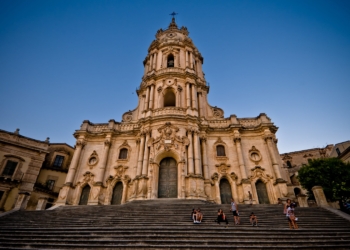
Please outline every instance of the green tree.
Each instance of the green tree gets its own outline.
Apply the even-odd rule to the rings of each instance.
[[[308,165],[301,167],[298,173],[298,178],[302,186],[310,192],[312,192],[312,187],[317,186],[322,186],[327,199],[333,201],[339,200],[340,201],[345,197],[350,197],[350,165],[348,162],[347,164],[343,162],[337,158],[328,158],[324,159],[320,159],[310,160]]]

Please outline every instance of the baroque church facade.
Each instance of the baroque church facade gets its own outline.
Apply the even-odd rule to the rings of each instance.
[[[264,112],[253,118],[239,118],[234,115],[225,118],[223,109],[208,104],[209,89],[202,70],[203,58],[191,39],[186,27],[178,28],[174,18],[167,29],[157,31],[155,40],[151,44],[144,62],[144,74],[138,90],[138,104],[136,108],[123,114],[121,123],[111,119],[108,123],[94,124],[86,119],[74,134],[76,141],[75,150],[64,185],[60,191],[56,204],[63,205],[67,204],[74,205],[121,204],[135,200],[170,198],[187,199],[199,199],[219,203],[229,203],[232,196],[238,203],[247,203],[251,192],[254,204],[276,204],[279,197],[282,201],[294,193],[287,184],[289,177],[279,153],[275,134],[278,129]]]

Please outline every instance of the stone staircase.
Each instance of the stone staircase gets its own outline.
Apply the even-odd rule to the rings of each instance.
[[[0,249],[151,249],[277,249],[350,249],[350,222],[320,207],[312,208],[296,208],[296,214],[299,219],[299,230],[290,230],[281,205],[239,205],[241,225],[234,225],[232,215],[229,211],[229,205],[219,205],[196,200],[160,199],[151,201],[134,201],[124,205],[108,206],[63,206],[54,210],[38,211],[18,211],[0,218]],[[203,211],[204,217],[202,224],[194,224],[190,219],[191,208],[199,208]],[[229,219],[230,223],[227,228],[223,222],[219,226],[214,222],[218,208],[223,209]],[[258,216],[259,227],[252,227],[249,223],[249,216],[252,211]]]

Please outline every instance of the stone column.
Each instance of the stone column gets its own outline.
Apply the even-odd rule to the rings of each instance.
[[[153,109],[154,103],[153,96],[154,98],[154,85],[152,84],[151,86],[149,102],[149,108],[152,109]]]
[[[147,176],[148,174],[148,167],[149,151],[149,147],[147,145],[148,140],[149,142],[150,136],[150,131],[147,131],[146,136],[144,151],[144,155],[142,169],[142,174],[143,176]]]
[[[27,206],[28,200],[29,202],[30,194],[27,192],[20,192],[18,195],[15,205],[14,210],[25,210]]]
[[[202,92],[198,92],[199,95],[197,96],[199,97],[198,100],[198,104],[200,117],[204,117],[203,106],[203,99]]]
[[[83,139],[79,139],[81,140],[77,140],[76,145],[75,151],[70,165],[68,173],[66,179],[66,184],[67,184],[71,185],[75,176],[77,165],[78,167],[79,158],[80,160],[81,151],[85,143]]]
[[[271,159],[273,167],[276,177],[276,179],[282,179],[279,167],[275,154],[272,142],[273,139],[272,134],[270,134],[265,136],[265,139],[267,143],[269,152]]]
[[[36,210],[45,210],[45,209],[47,202],[48,198],[46,197],[40,197],[38,200],[37,207],[36,205]]]
[[[150,97],[149,91],[149,87],[147,87],[146,90],[146,96],[145,101],[144,110],[148,110],[149,108],[148,103],[149,105],[149,95]]]
[[[162,51],[159,51],[157,55],[157,64],[161,63],[159,64],[161,65],[157,65],[157,68],[162,68],[162,57],[163,59]]]
[[[247,175],[246,168],[244,162],[243,156],[241,148],[241,138],[238,136],[237,135],[234,139],[234,142],[236,146],[236,148],[238,159],[241,175],[242,179],[245,180],[247,179]]]
[[[143,134],[141,134],[141,140],[140,144],[138,157],[137,172],[137,176],[141,176],[142,172],[142,168],[144,152],[145,140],[145,135]]]
[[[189,143],[188,148],[188,174],[194,174],[193,156],[193,147],[192,132],[191,130],[187,130],[188,134]]]
[[[193,53],[192,52],[188,52],[190,53],[190,68],[193,69]]]
[[[187,108],[190,108],[191,104],[190,93],[190,83],[188,82],[186,82],[186,104]]]
[[[100,184],[100,186],[103,182],[103,180],[105,173],[106,165],[109,153],[110,145],[110,136],[107,137],[104,143],[105,145],[103,156],[101,162],[99,166],[99,169],[96,175],[96,179],[95,180],[96,184]]]
[[[182,90],[181,86],[178,86],[177,89],[177,94],[176,103],[176,107],[181,107],[182,98],[181,97]]]
[[[152,54],[150,54],[149,63],[150,61],[150,71],[154,70],[153,69],[153,61],[154,55]]]
[[[196,87],[193,83],[192,85],[192,109],[197,109],[197,94]]]
[[[205,180],[209,179],[209,170],[208,166],[207,151],[206,138],[207,137],[203,136],[199,139],[201,139],[202,152],[203,154],[202,158],[203,162],[203,166],[204,176]]]
[[[298,200],[299,206],[302,207],[309,207],[308,205],[307,198],[308,200],[308,196],[304,194],[299,194],[297,198]]]
[[[140,159],[138,159],[140,148],[140,138],[137,138],[136,141],[136,147],[137,159],[136,164],[133,169],[135,176],[137,175],[137,168],[138,160]]]
[[[194,154],[195,172],[196,175],[202,175],[202,169],[200,163],[200,155],[199,142],[198,131],[194,131],[193,136]]]
[[[157,53],[154,53],[153,56],[153,69],[156,70],[156,65],[157,57]]]
[[[320,206],[329,206],[329,205],[326,198],[322,187],[320,186],[314,186],[312,189],[314,196],[319,207]]]
[[[186,66],[187,68],[189,65],[188,56],[188,52],[189,51],[185,50],[185,54]]]
[[[215,178],[214,182],[215,188],[216,198],[215,196],[215,201],[217,204],[221,204],[220,189],[219,185],[219,181],[218,178]]]

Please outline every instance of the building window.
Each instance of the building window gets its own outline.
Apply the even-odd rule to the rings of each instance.
[[[57,154],[53,164],[53,167],[62,167],[64,159],[64,156],[58,155]]]
[[[216,148],[217,152],[217,156],[226,156],[225,153],[225,147],[222,145],[218,145]]]
[[[53,190],[55,182],[55,180],[47,180],[47,184],[46,182],[47,187],[49,190]]]
[[[167,67],[174,67],[174,56],[171,54],[170,54],[167,59]]]
[[[291,162],[289,161],[287,161],[287,166],[290,168],[292,168]]]
[[[3,176],[12,176],[14,173],[16,169],[18,162],[13,161],[9,160],[8,160],[4,169],[2,173]]]
[[[127,159],[128,153],[128,149],[124,148],[123,147],[120,151],[119,155],[119,159]]]
[[[175,95],[171,90],[167,90],[167,91],[164,96],[164,107],[175,107],[176,105],[176,99]]]
[[[336,148],[337,155],[339,156],[341,153],[339,149],[340,148]]]

